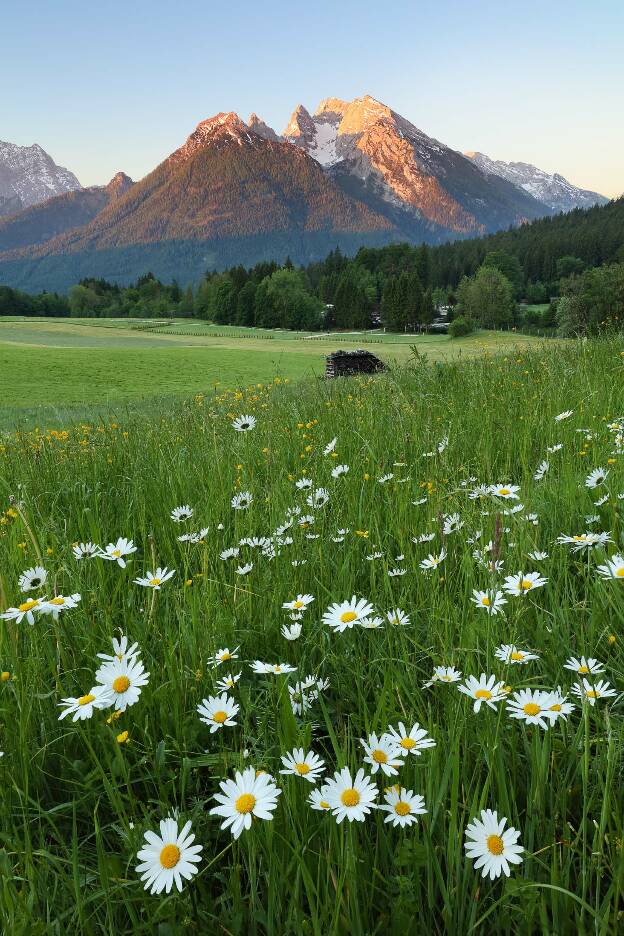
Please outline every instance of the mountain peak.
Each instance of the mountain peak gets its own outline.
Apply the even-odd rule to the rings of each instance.
[[[27,146],[21,146],[7,142],[0,141],[0,198],[16,206],[20,205],[24,208],[34,205],[60,194],[82,188],[79,181],[73,173],[63,167],[57,165],[47,152],[37,143]]]
[[[248,123],[248,126],[251,131],[272,142],[278,142],[280,138],[275,131],[262,120],[256,113],[251,113]]]
[[[320,116],[324,114],[342,116],[349,105],[349,102],[335,97],[328,97],[321,101],[315,111],[314,116]]]
[[[309,112],[303,105],[299,104],[295,109],[286,128],[283,132],[283,136],[288,137],[292,137],[307,138],[310,134],[314,135],[315,131],[315,125],[312,117]]]
[[[235,112],[220,112],[212,117],[201,121],[193,132],[187,139],[184,145],[174,152],[170,158],[176,161],[188,159],[197,151],[212,141],[231,139],[235,139],[238,143],[242,143],[242,137],[248,133],[248,127]]]
[[[119,197],[125,193],[128,189],[134,185],[134,181],[126,174],[121,171],[115,174],[104,188],[113,197]]]

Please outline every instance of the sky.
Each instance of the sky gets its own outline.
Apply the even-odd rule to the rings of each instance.
[[[137,181],[182,143],[200,121],[221,111],[235,111],[245,120],[253,110],[280,133],[299,102],[312,111],[321,99],[331,96],[350,100],[368,93],[393,108],[426,133],[460,151],[477,150],[497,159],[525,161],[562,174],[578,185],[612,196],[624,193],[624,121],[621,108],[624,89],[624,4],[619,0],[517,2],[513,0],[411,0],[308,2],[215,0],[106,0],[102,3],[67,0],[2,0],[0,19],[0,139],[21,145],[40,144],[58,163],[74,171],[83,185],[103,184],[121,169]]]

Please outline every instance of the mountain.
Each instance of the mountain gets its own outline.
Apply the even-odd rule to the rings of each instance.
[[[30,246],[39,245],[66,231],[86,225],[109,204],[123,195],[134,183],[128,176],[121,172],[116,174],[106,186],[95,186],[77,189],[54,197],[25,209],[9,217],[0,218],[0,253]]]
[[[183,145],[122,196],[108,203],[90,222],[39,245],[3,253],[0,265],[0,281],[36,288],[63,289],[85,276],[104,276],[125,283],[149,269],[161,277],[198,280],[206,269],[241,262],[250,265],[262,259],[284,259],[289,254],[296,263],[323,257],[334,245],[352,253],[360,244],[379,245],[398,238],[399,233],[388,218],[347,194],[329,178],[318,163],[301,150],[282,140],[273,141],[254,131],[231,111],[201,122]]]
[[[480,152],[468,152],[464,154],[470,159],[488,176],[497,176],[511,182],[518,188],[528,193],[557,213],[570,211],[576,208],[586,208],[597,204],[602,206],[610,200],[599,193],[581,189],[574,185],[557,173],[550,174],[530,164],[522,162],[505,162],[501,160],[493,160]]]
[[[368,95],[349,102],[336,98],[324,99],[312,116],[302,105],[298,106],[284,132],[284,137],[316,159],[344,189],[373,205],[378,210],[383,203],[392,221],[400,227],[410,228],[410,219],[438,226],[457,236],[477,235],[535,218],[548,212],[541,203],[512,184],[495,176],[485,174],[467,158],[427,135],[387,106]]]
[[[3,210],[3,203],[13,201],[13,206],[18,210],[40,203],[51,197],[82,188],[76,176],[68,170],[55,164],[52,158],[37,144],[27,147],[23,147],[0,141],[0,215],[7,215],[10,210]]]

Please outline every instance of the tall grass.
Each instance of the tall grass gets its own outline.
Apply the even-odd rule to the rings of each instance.
[[[623,924],[622,696],[582,706],[546,732],[509,719],[504,706],[474,714],[470,701],[453,686],[421,687],[438,664],[454,665],[465,674],[495,673],[513,687],[570,688],[576,677],[562,667],[569,655],[593,655],[607,665],[604,677],[622,692],[624,582],[603,580],[595,573],[605,551],[574,556],[554,539],[586,530],[585,515],[600,514],[592,529],[612,531],[608,555],[622,549],[623,455],[610,465],[604,505],[582,483],[590,470],[613,456],[608,422],[624,413],[624,343],[594,341],[460,364],[428,365],[369,379],[249,388],[237,397],[201,398],[160,414],[135,410],[123,424],[96,422],[4,437],[0,449],[0,610],[19,604],[18,575],[41,560],[51,575],[45,594],[81,592],[81,604],[57,620],[42,615],[34,626],[0,621],[0,670],[10,673],[0,693],[0,918],[3,933],[262,934],[502,933],[612,934]],[[398,722],[421,722],[438,744],[402,767],[399,782],[424,796],[428,812],[412,829],[393,829],[378,811],[362,823],[342,823],[307,806],[308,783],[279,774],[281,756],[298,743],[321,754],[329,769],[362,766],[361,738]],[[109,710],[85,722],[58,721],[60,699],[88,692],[98,660],[118,627],[139,643],[150,681],[136,705],[108,725]],[[179,894],[149,896],[134,870],[144,834],[174,809],[191,822],[204,851],[200,872]],[[272,772],[283,791],[272,823],[259,821],[236,842],[208,812],[220,780],[249,764]],[[484,882],[464,855],[464,826],[486,806],[495,809],[520,831],[525,859],[510,878]],[[502,526],[504,574],[539,568],[549,583],[526,598],[509,598],[504,615],[489,617],[472,604],[471,594],[498,581],[474,561],[467,538],[482,529],[482,545]],[[206,664],[209,656],[223,646],[239,647],[238,726],[210,734],[194,709],[225,673]],[[400,607],[411,616],[409,626],[332,633],[320,620],[329,604],[357,593],[382,611]],[[293,542],[272,560],[245,546],[238,560],[222,561],[219,552],[248,536],[270,536],[294,504],[315,515],[314,540],[294,524]],[[123,570],[101,559],[74,561],[70,544],[90,540],[103,545],[124,534],[140,547]],[[469,499],[470,479],[520,484],[524,513],[501,517],[502,503]],[[292,714],[286,685],[309,672],[330,679],[330,687],[301,719]],[[279,632],[287,618],[280,605],[302,591],[315,595],[298,641],[288,643]],[[189,528],[210,527],[203,543],[179,543],[170,510],[187,502],[196,509]],[[541,658],[526,666],[506,666],[493,656],[502,642],[534,649]],[[293,482],[304,475],[331,491],[324,509],[312,512]],[[131,583],[155,564],[176,568],[176,576],[156,594]],[[255,659],[288,662],[299,668],[291,677],[257,677],[246,663]],[[238,435],[229,425],[232,416],[247,411],[257,416],[256,430]],[[444,545],[449,555],[437,571],[424,575],[418,562]],[[255,501],[247,511],[233,511],[229,500],[238,489],[252,491]],[[465,527],[441,538],[441,517],[459,511]],[[547,456],[552,468],[541,483],[532,479],[537,466]],[[350,465],[349,474],[334,480],[329,472],[338,462]],[[539,565],[525,558],[535,548],[550,553]],[[414,545],[411,537],[435,531],[433,542]],[[255,566],[244,578],[234,568],[249,558]],[[336,435],[336,458],[323,455],[324,446]],[[561,423],[553,417],[568,408],[575,414]],[[350,530],[338,544],[331,539],[341,527]],[[548,457],[545,449],[560,441],[564,448]],[[408,569],[404,576],[387,576],[396,565]],[[448,447],[438,455],[436,445],[448,434]],[[537,525],[522,518],[536,512]]]

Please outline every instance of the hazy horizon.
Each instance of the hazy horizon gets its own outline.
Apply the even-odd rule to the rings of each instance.
[[[73,171],[83,185],[104,184],[119,170],[139,180],[179,146],[200,121],[221,111],[235,110],[246,121],[253,110],[280,134],[298,103],[313,111],[323,97],[354,98],[369,94],[393,108],[429,135],[461,152],[477,150],[497,160],[529,162],[549,172],[559,172],[576,185],[613,197],[624,192],[623,127],[617,116],[624,69],[619,53],[624,24],[624,11],[612,1],[596,4],[589,21],[586,4],[553,2],[545,9],[536,3],[508,3],[502,15],[498,4],[477,1],[468,8],[459,2],[394,3],[390,10],[373,3],[348,0],[337,10],[324,0],[311,9],[297,11],[280,0],[261,8],[245,2],[214,10],[194,0],[174,9],[160,1],[139,0],[130,8],[114,0],[104,9],[86,9],[74,0],[64,0],[61,6],[9,0],[3,12],[4,49],[0,69],[3,87],[12,89],[0,113],[0,139],[21,145],[40,144],[57,163]],[[28,55],[25,69],[24,36],[28,36]]]

